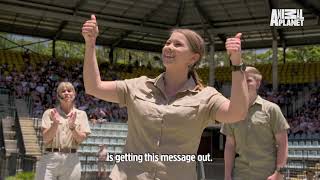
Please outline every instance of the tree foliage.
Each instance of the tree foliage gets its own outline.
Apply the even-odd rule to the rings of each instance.
[[[309,46],[291,47],[290,47],[286,49],[285,55],[286,57],[286,62],[307,62],[320,61],[320,46],[318,45],[313,45]],[[272,62],[272,53],[273,55],[272,49],[269,49],[265,52],[257,55],[257,58],[258,62]],[[278,56],[278,61],[283,62],[284,59],[283,54],[283,48],[278,48],[278,53],[277,58]]]
[[[33,172],[20,172],[15,175],[17,176],[10,176],[5,178],[5,180],[34,180],[35,176],[35,173]]]

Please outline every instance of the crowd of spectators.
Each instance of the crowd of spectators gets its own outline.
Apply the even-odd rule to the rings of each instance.
[[[290,133],[295,134],[301,134],[299,135],[306,134],[311,134],[320,133],[320,89],[316,88],[315,88],[311,94],[309,100],[305,102],[303,106],[296,111],[290,119],[289,123],[291,127],[290,132]]]
[[[82,62],[76,62],[71,65],[67,65],[66,61],[59,61],[52,59],[34,64],[31,64],[28,56],[24,56],[26,65],[23,71],[19,73],[14,67],[9,73],[8,68],[8,64],[1,64],[0,69],[0,87],[8,88],[15,92],[17,98],[27,97],[30,96],[32,101],[33,116],[41,118],[42,114],[44,110],[53,107],[56,102],[56,88],[58,83],[62,81],[67,81],[72,82],[77,92],[76,106],[80,109],[86,111],[90,120],[95,123],[112,122],[127,122],[127,116],[126,108],[120,108],[116,103],[109,103],[98,99],[92,96],[85,94],[82,77]],[[291,127],[289,131],[294,134],[300,133],[320,133],[320,90],[304,84],[298,85],[280,85],[277,92],[272,91],[272,85],[262,84],[259,94],[264,98],[279,105],[288,120]],[[137,70],[138,64],[113,66],[106,63],[100,65],[102,80],[117,80],[119,72],[124,72],[131,73]],[[310,98],[302,107],[296,110],[293,108],[298,100],[299,96],[298,92],[301,92],[306,87],[312,91]],[[149,66],[144,68],[150,69]]]
[[[273,91],[272,89],[272,85],[266,85],[266,84],[262,86],[259,91],[260,96],[261,96],[266,99],[279,105],[285,115],[293,113],[292,112],[292,108],[291,110],[290,105],[293,103],[291,102],[296,102],[298,97],[298,93],[300,89],[299,87],[298,89],[296,85],[281,85],[279,86],[277,91]]]
[[[59,82],[66,81],[73,83],[77,93],[76,106],[80,109],[86,111],[90,120],[97,123],[110,122],[125,122],[127,119],[127,113],[125,108],[121,108],[116,104],[99,100],[92,96],[85,94],[82,77],[82,62],[77,62],[70,66],[67,66],[65,62],[53,59],[35,64],[29,64],[29,60],[26,60],[27,64],[22,72],[18,72],[14,67],[11,72],[7,71],[8,64],[1,64],[0,71],[0,87],[11,89],[15,94],[17,99],[30,96],[32,100],[32,116],[41,118],[44,110],[53,107],[57,101],[56,88]],[[115,80],[118,78],[115,72],[114,68],[110,67],[108,71],[103,70],[101,76],[105,80]]]
[[[296,134],[303,135],[301,134],[309,135],[317,133],[320,133],[320,91],[317,87],[317,85],[313,86],[309,84],[297,84],[293,85],[280,85],[277,92],[272,92],[272,87],[267,85],[263,86],[260,90],[260,95],[266,99],[279,105],[282,110],[286,116],[287,119],[290,126],[289,133],[294,135]],[[307,100],[304,100],[302,106],[300,107],[298,102],[300,98],[305,98],[308,97]],[[311,95],[306,96],[303,92],[303,88],[307,88]]]

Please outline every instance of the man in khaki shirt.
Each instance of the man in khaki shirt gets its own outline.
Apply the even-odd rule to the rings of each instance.
[[[225,154],[225,180],[277,180],[282,179],[280,169],[285,166],[287,158],[288,145],[287,130],[289,126],[280,109],[277,105],[261,98],[257,93],[262,77],[260,72],[255,67],[247,67],[246,71],[246,75],[249,92],[250,107],[247,116],[244,121],[231,124],[223,124],[220,132],[226,135]]]
[[[79,110],[74,107],[75,94],[75,90],[73,86],[70,82],[61,82],[58,86],[57,93],[59,104],[56,108],[49,109],[44,112],[42,119],[42,131],[44,143],[44,153],[37,165],[36,176],[36,180],[53,180],[57,179],[62,180],[80,180],[81,174],[81,167],[79,158],[77,152],[77,150],[81,142],[91,133],[86,112]]]
[[[203,86],[194,68],[201,58],[204,52],[204,42],[200,35],[189,29],[177,29],[173,30],[170,37],[164,45],[162,53],[162,60],[166,70],[155,79],[150,79],[144,76],[139,78],[120,81],[101,81],[100,74],[95,53],[95,43],[99,32],[95,15],[91,15],[91,19],[86,21],[81,29],[86,45],[85,57],[83,74],[86,93],[107,101],[118,103],[122,106],[126,106],[128,110],[128,134],[124,152],[138,158],[134,160],[129,158],[118,163],[113,167],[110,177],[114,180],[197,180],[195,161],[188,162],[177,159],[172,161],[152,159],[140,161],[140,157],[147,153],[156,155],[196,155],[203,130],[210,121],[233,122],[245,118],[248,108],[248,92],[244,72],[239,69],[232,72],[232,91],[230,101],[222,96],[215,88]],[[234,37],[227,39],[226,47],[233,65],[237,67],[244,67],[241,58],[241,32]]]

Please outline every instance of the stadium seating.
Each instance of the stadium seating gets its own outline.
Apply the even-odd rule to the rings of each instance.
[[[291,177],[287,179],[293,180],[297,180],[306,179],[307,175],[307,172],[311,173],[315,176],[319,175],[320,173],[320,150],[319,146],[320,140],[317,134],[310,136],[306,134],[300,134],[302,135],[291,136],[289,137],[288,146],[289,149],[288,154],[288,162],[286,166],[286,177]]]
[[[81,145],[79,151],[82,168],[82,173],[94,173],[98,171],[97,166],[97,153],[99,150],[99,144],[107,144],[107,149],[109,154],[120,154],[123,152],[123,148],[126,142],[128,128],[126,123],[112,123],[94,124],[90,123],[90,127],[92,132],[89,136]],[[107,171],[111,171],[114,165],[114,162],[108,161],[107,164]]]

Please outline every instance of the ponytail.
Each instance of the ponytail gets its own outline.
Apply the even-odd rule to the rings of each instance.
[[[196,88],[196,90],[200,90],[204,89],[204,87],[203,82],[196,71],[194,67],[196,66],[194,64],[189,70],[188,75],[189,79],[191,75],[192,79],[193,78],[196,84],[195,90]]]

